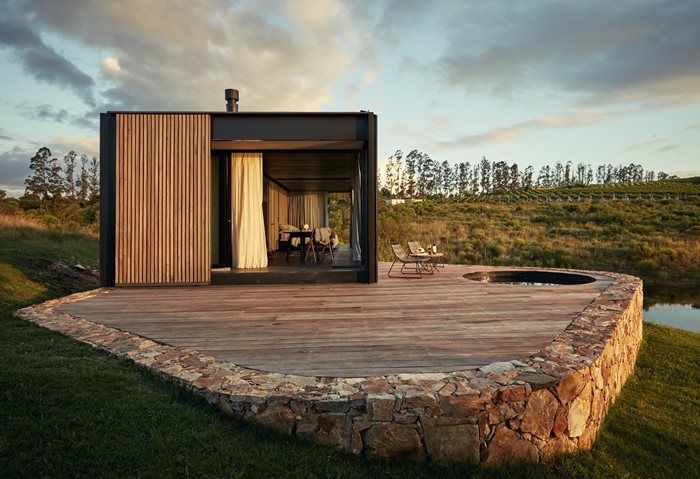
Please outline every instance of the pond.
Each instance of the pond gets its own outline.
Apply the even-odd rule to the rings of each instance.
[[[647,291],[645,289],[644,321],[656,323],[679,328],[700,333],[700,284],[696,287],[690,288],[665,288],[661,289],[651,288]]]

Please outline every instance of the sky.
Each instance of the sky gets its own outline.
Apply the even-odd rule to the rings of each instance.
[[[654,1],[416,1],[324,0],[290,1],[257,0],[165,1],[0,0],[0,188],[21,196],[30,158],[40,146],[48,146],[59,159],[70,150],[95,156],[99,152],[99,113],[109,110],[225,110],[224,88],[239,88],[241,111],[372,111],[378,114],[380,161],[398,150],[421,149],[437,161],[476,162],[483,157],[538,168],[557,161],[592,164],[640,164],[645,168],[683,176],[700,175],[700,0]]]

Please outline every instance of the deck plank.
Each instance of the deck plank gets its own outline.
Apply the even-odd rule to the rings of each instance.
[[[480,283],[462,278],[463,273],[479,270],[483,267],[449,265],[439,274],[419,280],[387,277],[388,264],[380,264],[381,281],[374,285],[350,284],[327,284],[238,285],[205,287],[146,288],[112,288],[98,295],[59,307],[64,312],[175,346],[187,347],[248,368],[293,374],[331,376],[357,376],[425,372],[444,372],[479,367],[494,361],[515,359],[534,354],[556,337],[612,281],[606,276],[597,276],[597,281],[586,285],[543,287]]]

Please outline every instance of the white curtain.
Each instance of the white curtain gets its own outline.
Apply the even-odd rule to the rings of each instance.
[[[232,268],[265,268],[267,264],[267,256],[263,207],[263,194],[262,153],[248,152],[244,153],[233,153],[231,162],[232,222]]]
[[[290,224],[301,229],[304,224],[308,224],[311,229],[324,227],[328,227],[327,208],[328,193],[324,192],[308,192],[304,193],[290,193],[289,198],[289,220]]]
[[[353,261],[361,261],[360,231],[361,213],[361,177],[359,160],[358,159],[353,179],[352,198],[351,221],[351,239],[352,257]]]

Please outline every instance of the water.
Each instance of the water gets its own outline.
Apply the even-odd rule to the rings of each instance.
[[[682,304],[656,304],[644,310],[643,317],[645,322],[651,322],[679,328],[700,333],[700,308],[698,305]]]
[[[653,288],[645,289],[644,321],[675,327],[700,333],[700,285],[690,288],[672,288],[657,289]]]
[[[518,270],[514,271],[486,271],[469,273],[462,275],[465,278],[484,283],[500,283],[533,286],[553,286],[566,285],[587,284],[595,281],[595,278],[586,275],[545,271],[529,270]]]

